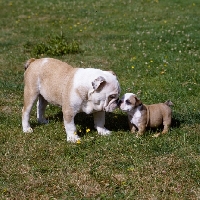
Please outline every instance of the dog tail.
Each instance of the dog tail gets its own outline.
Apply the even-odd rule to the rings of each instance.
[[[168,107],[175,105],[169,100],[168,100],[164,103],[168,106],[170,106]]]
[[[25,71],[29,66],[29,65],[37,59],[34,58],[29,59],[25,64],[24,67]]]

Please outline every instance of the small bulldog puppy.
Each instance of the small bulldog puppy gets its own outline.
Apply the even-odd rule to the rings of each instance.
[[[120,90],[120,86],[116,76],[112,71],[103,71],[99,69],[89,68],[74,68],[66,63],[52,58],[46,58],[36,59],[32,58],[27,61],[25,65],[24,82],[24,105],[22,111],[22,120],[23,132],[31,132],[33,131],[29,124],[30,112],[35,101],[38,97],[37,106],[37,118],[39,123],[45,123],[49,122],[45,118],[45,109],[48,103],[51,103],[62,107],[65,128],[67,136],[67,141],[76,142],[80,140],[79,136],[77,135],[74,120],[75,115],[80,112],[84,112],[88,114],[93,113],[95,127],[100,135],[107,135],[111,132],[105,128],[105,112],[112,112],[117,106]]]
[[[164,103],[160,103],[156,104],[148,105],[143,104],[141,100],[137,98],[136,94],[131,93],[127,93],[119,100],[118,105],[122,111],[127,112],[128,116],[129,126],[132,133],[135,133],[137,129],[137,137],[141,135],[145,132],[146,128],[146,127],[155,128],[159,127],[159,126],[163,125],[164,127],[162,134],[167,133],[171,125],[172,112],[170,106],[174,104],[169,100]],[[161,134],[159,133],[153,137],[157,137]]]

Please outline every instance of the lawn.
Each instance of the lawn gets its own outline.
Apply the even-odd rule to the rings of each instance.
[[[0,36],[0,155],[0,199],[80,199],[84,200],[89,199],[174,199],[200,199],[200,81],[200,0],[189,1],[185,0],[98,0],[72,0],[14,1],[0,0],[0,25],[1,29]],[[117,75],[122,89],[121,96],[127,92],[137,93],[145,104],[163,102],[169,99],[174,103],[173,109],[173,122],[169,133],[153,139],[154,130],[149,130],[141,138],[136,138],[129,130],[126,114],[117,109],[112,113],[106,113],[106,128],[112,130],[112,135],[106,137],[98,135],[94,128],[92,115],[81,113],[77,115],[75,120],[78,132],[82,140],[81,144],[67,143],[63,122],[61,108],[51,105],[47,107],[46,115],[49,120],[49,124],[41,125],[37,123],[35,106],[31,113],[31,122],[34,132],[30,134],[23,133],[21,123],[21,112],[23,105],[23,82],[24,64],[30,57],[54,57],[77,67],[91,67],[106,70],[113,70]],[[60,40],[67,39],[70,49],[61,51],[63,44]],[[48,48],[44,45],[49,45],[48,51],[43,50]]]

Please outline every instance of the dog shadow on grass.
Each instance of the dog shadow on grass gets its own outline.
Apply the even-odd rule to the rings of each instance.
[[[105,127],[109,130],[116,132],[120,131],[125,132],[130,131],[128,123],[128,118],[126,114],[121,112],[122,113],[106,113],[105,123]],[[97,131],[94,127],[94,123],[93,114],[78,113],[75,117],[74,121],[78,131],[79,136],[84,136],[84,135],[87,131],[88,128],[92,131]],[[187,118],[189,117],[187,116],[183,116],[183,114],[181,113],[173,113],[172,120],[171,128],[179,128],[183,123],[190,124],[193,122]],[[55,122],[60,121],[58,122],[64,123],[63,120],[63,115],[62,111],[57,112],[59,113],[53,115],[49,115],[47,118],[50,124],[53,120]],[[162,127],[156,130],[152,129],[149,129],[154,132],[159,130],[162,131]],[[32,126],[35,127],[39,125],[38,123],[33,123]],[[193,116],[194,119],[200,119],[200,116],[196,117]]]
[[[106,113],[105,120],[105,126],[108,130],[115,131],[128,131],[129,129],[127,117],[127,115],[122,113]],[[91,131],[96,130],[94,127],[94,121],[93,114],[78,113],[75,117],[74,121],[78,131],[81,130],[81,135],[85,133],[87,129],[90,129]],[[60,111],[57,113],[52,115],[48,115],[47,118],[50,124],[54,121],[55,122],[59,122],[64,123],[63,120],[63,115],[62,111]],[[33,127],[40,126],[40,124],[32,122],[31,124]]]

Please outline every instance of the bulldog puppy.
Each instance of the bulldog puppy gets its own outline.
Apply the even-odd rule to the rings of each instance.
[[[112,112],[117,107],[118,99],[120,92],[120,86],[116,76],[112,71],[103,71],[99,69],[89,68],[74,68],[66,63],[55,59],[49,58],[36,59],[32,58],[26,62],[25,66],[24,81],[24,106],[22,112],[22,120],[23,132],[31,132],[33,131],[29,124],[30,112],[35,101],[38,97],[37,106],[37,118],[39,123],[45,123],[49,122],[45,118],[45,109],[48,103],[48,102],[62,107],[65,128],[67,136],[67,141],[76,142],[80,139],[76,132],[76,128],[74,122],[75,115],[80,112],[84,112],[88,114],[93,113],[95,127],[100,135],[107,135],[111,132],[104,127],[105,121],[105,112]]]
[[[121,110],[125,112],[127,112],[128,116],[129,126],[132,133],[136,132],[136,130],[138,130],[137,137],[141,135],[145,132],[146,128],[146,127],[155,128],[160,126],[161,125],[165,126],[164,127],[162,134],[167,133],[171,125],[171,120],[172,112],[170,107],[168,107],[174,104],[170,101],[167,101],[163,103],[148,105],[143,104],[137,97],[135,94],[131,93],[127,93],[119,100],[118,104]],[[156,137],[160,135],[160,133],[159,133],[154,136]]]

